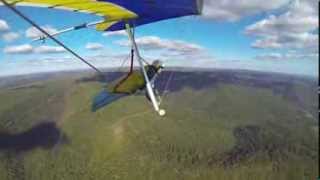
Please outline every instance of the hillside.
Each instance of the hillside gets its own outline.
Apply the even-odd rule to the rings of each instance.
[[[139,180],[146,179],[166,180],[173,179],[198,179],[255,180],[288,179],[292,180],[315,179],[318,175],[319,146],[318,146],[317,91],[316,81],[310,78],[242,71],[217,71],[213,72],[173,72],[166,72],[160,77],[157,86],[162,91],[171,75],[173,80],[169,83],[163,106],[167,111],[167,116],[162,118],[152,111],[151,106],[142,94],[123,98],[95,113],[90,110],[91,100],[101,89],[104,84],[89,76],[70,75],[50,76],[46,79],[34,78],[26,83],[21,82],[17,83],[9,82],[0,89],[0,179],[25,179],[29,180],[82,179],[135,179]],[[108,73],[108,81],[121,75],[121,73]]]

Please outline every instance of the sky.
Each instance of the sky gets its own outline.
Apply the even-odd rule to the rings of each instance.
[[[141,54],[150,62],[156,59],[162,60],[166,66],[208,68],[241,69],[303,75],[318,77],[318,60],[319,54],[318,33],[319,29],[318,0],[271,0],[267,1],[255,0],[204,0],[204,8],[202,16],[192,16],[167,20],[141,26],[136,29],[136,40],[141,50]],[[42,35],[36,29],[13,13],[5,7],[0,5],[0,76],[18,75],[42,72],[83,69],[89,68],[84,64],[77,60],[70,54],[50,40],[43,42],[32,42],[33,39]],[[98,32],[93,27],[63,34],[56,37],[69,47],[99,68],[113,67],[122,68],[128,64],[129,48],[130,48],[127,36],[124,31],[110,32]],[[85,23],[102,20],[98,16],[62,10],[19,6],[18,9],[40,25],[51,34],[62,29]]]

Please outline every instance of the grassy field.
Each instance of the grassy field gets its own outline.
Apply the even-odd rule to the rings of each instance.
[[[167,111],[167,117],[161,118],[151,110],[151,106],[143,96],[132,96],[124,98],[95,113],[91,112],[91,100],[99,91],[103,85],[96,82],[80,82],[70,78],[60,78],[51,80],[35,82],[27,86],[0,90],[0,180],[9,180],[13,179],[22,180],[84,180],[109,179],[120,180],[124,179],[141,180],[173,180],[178,179],[189,180],[221,179],[232,180],[269,180],[273,179],[304,180],[316,179],[318,175],[318,139],[318,126],[317,119],[303,111],[301,107],[269,89],[244,86],[228,83],[220,83],[214,87],[210,87],[197,90],[186,88],[176,92],[170,93],[165,98],[163,106]]]

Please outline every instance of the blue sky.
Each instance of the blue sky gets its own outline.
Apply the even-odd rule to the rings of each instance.
[[[263,5],[258,0],[247,0],[252,2],[217,1],[213,2],[208,0],[205,3],[204,14],[200,17],[186,17],[164,21],[142,26],[136,29],[136,37],[144,55],[148,60],[161,59],[169,66],[203,67],[237,69],[246,69],[316,76],[318,71],[318,30],[317,1],[310,0],[294,1],[281,0],[268,2]],[[75,69],[87,67],[49,40],[44,43],[30,41],[39,34],[30,25],[14,14],[7,8],[0,6],[0,76]],[[111,33],[98,32],[92,28],[59,35],[58,39],[99,67],[119,67],[128,54],[128,45],[127,38],[123,32]],[[97,16],[61,10],[27,7],[18,7],[22,12],[49,31],[52,32],[83,23],[96,21],[102,19]]]

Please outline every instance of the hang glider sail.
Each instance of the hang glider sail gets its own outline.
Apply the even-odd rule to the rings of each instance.
[[[103,17],[104,20],[96,25],[96,29],[100,31],[116,31],[125,29],[125,24],[128,23],[133,26],[137,26],[154,22],[167,19],[191,15],[196,15],[201,14],[203,4],[203,0],[129,0],[6,0],[9,4],[17,6],[27,6],[42,7],[54,9],[61,9],[92,14]]]
[[[88,27],[95,26],[98,31],[109,31],[126,30],[132,47],[131,54],[135,56],[139,64],[144,81],[144,86],[146,90],[148,99],[151,101],[156,112],[161,116],[165,115],[165,110],[159,108],[161,100],[156,97],[153,80],[149,78],[147,71],[145,67],[146,62],[140,54],[134,35],[134,28],[138,26],[163,20],[191,15],[198,15],[202,13],[203,0],[121,0],[0,0],[5,5],[15,13],[28,22],[45,35],[39,39],[44,39],[49,38],[69,52],[79,60],[85,63],[101,75],[103,76],[102,72],[90,63],[53,36],[67,32]],[[41,7],[53,9],[60,9],[93,14],[102,17],[102,21],[87,23],[60,31],[54,34],[50,34],[16,8],[14,6],[28,6]]]

